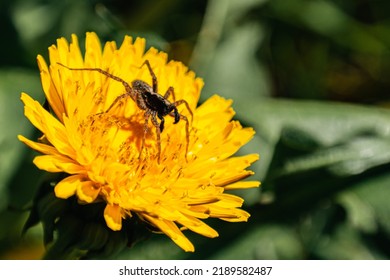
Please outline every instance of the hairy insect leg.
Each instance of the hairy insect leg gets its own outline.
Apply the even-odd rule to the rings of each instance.
[[[164,128],[165,121],[164,117],[158,116],[160,120],[161,120],[159,125],[160,131],[161,132],[163,132]]]
[[[73,71],[95,71],[100,73],[104,75],[109,78],[121,83],[125,88],[126,93],[117,97],[114,101],[106,111],[106,112],[110,111],[115,104],[120,100],[126,97],[126,96],[130,96],[135,102],[136,98],[136,95],[129,84],[125,81],[117,76],[113,75],[106,71],[102,69],[98,68],[73,68],[66,66],[61,63],[57,62],[59,65]]]
[[[170,95],[172,95],[173,101],[174,103],[175,101],[175,96],[174,89],[171,85],[166,92],[164,96],[164,99],[168,99]]]
[[[158,83],[157,78],[151,67],[151,66],[148,60],[144,60],[146,61],[142,64],[141,68],[144,64],[145,65],[148,67],[150,74],[152,78],[153,88],[153,90],[156,94],[158,91]]]
[[[182,99],[182,100],[175,101],[173,104],[177,107],[178,106],[182,104],[184,104],[186,107],[191,116],[191,121],[193,121],[193,114],[192,110],[191,110],[189,105],[187,101]]]
[[[119,77],[116,76],[111,74],[108,72],[100,68],[72,68],[64,65],[64,64],[57,62],[59,65],[73,71],[95,71],[100,73],[112,79],[121,83],[122,83],[126,90],[126,94],[127,92],[134,100],[133,96],[134,94],[130,85],[124,80]]]
[[[171,85],[166,92],[164,96],[164,99],[168,99],[172,94],[173,104],[176,107],[182,104],[184,104],[186,107],[191,116],[191,120],[193,120],[193,113],[187,101],[182,99],[177,101],[175,99],[175,94],[174,89]]]
[[[185,156],[187,162],[188,160],[187,156],[189,149],[189,122],[187,117],[182,115],[180,115],[180,119],[186,122],[186,147]],[[175,114],[171,112],[169,115],[173,117],[176,117],[173,115]]]
[[[161,149],[161,144],[160,133],[161,135],[160,125],[156,117],[156,113],[152,113],[152,119],[151,117],[152,122],[156,129],[157,144],[158,148],[158,163],[160,163]]]
[[[126,93],[124,94],[123,94],[119,96],[113,101],[109,107],[105,112],[106,113],[108,113],[114,106],[115,105],[121,100],[124,98],[128,97],[126,96],[131,96],[130,94]]]
[[[143,135],[141,147],[139,154],[139,159],[141,159],[142,153],[145,145],[146,137],[148,130],[148,124],[150,117],[152,122],[153,126],[155,126],[156,130],[157,143],[158,149],[158,163],[160,163],[161,147],[161,139],[160,135],[161,133],[160,129],[160,125],[157,120],[156,113],[148,109],[145,113],[144,118],[144,122]]]
[[[185,155],[186,161],[188,161],[187,154],[188,154],[189,146],[189,123],[188,118],[182,115],[179,117],[186,122],[186,151]]]
[[[143,132],[143,136],[141,144],[141,146],[139,154],[139,159],[141,159],[142,154],[145,143],[146,137],[146,135],[148,131],[148,124],[151,113],[150,111],[146,111],[144,115],[144,121]]]

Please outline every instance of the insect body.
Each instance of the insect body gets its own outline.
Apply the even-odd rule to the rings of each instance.
[[[70,70],[91,71],[96,71],[114,80],[122,83],[125,89],[125,93],[117,97],[107,110],[104,112],[108,113],[118,102],[124,98],[130,97],[137,105],[140,109],[145,111],[144,116],[144,132],[139,157],[141,156],[144,146],[148,125],[149,119],[151,119],[153,125],[156,129],[158,152],[158,162],[160,162],[161,146],[161,140],[160,135],[164,128],[165,121],[164,117],[168,115],[174,118],[174,124],[178,123],[181,119],[186,122],[186,157],[187,157],[189,141],[189,122],[187,117],[178,112],[177,106],[184,104],[192,117],[193,115],[188,103],[184,100],[175,101],[174,91],[174,87],[169,87],[164,96],[160,95],[158,92],[158,81],[147,59],[142,66],[145,65],[148,67],[152,80],[152,86],[141,80],[134,80],[130,86],[127,82],[120,78],[111,74],[104,70],[99,68],[72,68],[59,63],[58,64]],[[172,94],[173,102],[169,101],[168,99]]]
[[[178,112],[177,108],[177,104],[169,102],[167,98],[170,94],[169,90],[164,97],[155,92],[150,86],[141,80],[134,80],[132,84],[133,91],[135,91],[138,98],[136,100],[138,107],[150,113],[153,119],[154,114],[160,119],[160,132],[162,132],[164,128],[164,117],[167,115],[173,116],[175,125],[181,118],[184,119]],[[173,92],[173,87],[169,89]]]

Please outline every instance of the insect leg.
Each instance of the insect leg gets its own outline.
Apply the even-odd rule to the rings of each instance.
[[[183,100],[180,100],[176,101],[172,104],[176,106],[176,107],[182,104],[184,104],[189,112],[191,116],[191,121],[193,121],[193,114],[192,110],[191,110],[189,105],[187,101],[182,99]]]
[[[164,128],[164,125],[165,121],[164,117],[160,116],[157,117],[161,120],[159,125],[160,131],[161,132],[163,132]]]
[[[144,119],[143,136],[141,146],[139,154],[139,159],[141,159],[142,154],[146,138],[146,136],[148,129],[148,123],[151,113],[151,111],[147,110],[144,115]]]
[[[157,143],[158,149],[158,163],[160,163],[161,148],[161,144],[160,133],[161,135],[160,125],[157,120],[156,115],[156,113],[152,113],[152,122],[153,124],[156,128]]]
[[[147,65],[148,68],[151,76],[152,77],[153,89],[153,90],[156,94],[158,91],[158,83],[156,75],[154,73],[148,60],[145,60],[145,61],[141,67],[144,65]]]
[[[182,115],[180,115],[180,119],[186,122],[186,150],[185,155],[186,161],[188,161],[187,156],[189,148],[189,122],[187,117]],[[172,111],[169,115],[173,117],[175,117],[174,113]]]
[[[120,100],[127,96],[130,96],[135,102],[136,98],[136,95],[129,84],[125,81],[119,77],[115,76],[104,70],[99,68],[73,68],[66,66],[61,63],[57,62],[59,65],[73,71],[95,71],[100,73],[106,76],[107,77],[119,82],[122,83],[125,88],[126,92],[125,94],[118,96],[106,111],[106,112],[110,111],[113,106]]]
[[[59,65],[73,71],[79,70],[80,71],[95,71],[100,73],[112,79],[121,83],[122,83],[126,90],[126,94],[127,92],[134,100],[133,95],[133,94],[131,86],[125,81],[119,77],[115,76],[104,70],[99,68],[73,68],[66,66],[61,63],[57,62]]]
[[[173,101],[174,103],[175,101],[175,96],[174,89],[171,85],[166,92],[164,96],[164,99],[168,99],[170,95],[172,95]]]
[[[130,95],[128,93],[124,93],[126,94],[123,94],[117,97],[110,106],[105,112],[106,113],[108,113],[114,106],[114,105],[124,98],[125,98]]]
[[[180,115],[180,118],[186,122],[186,151],[185,155],[186,161],[188,161],[187,154],[188,154],[189,146],[189,123],[188,118],[182,115]]]

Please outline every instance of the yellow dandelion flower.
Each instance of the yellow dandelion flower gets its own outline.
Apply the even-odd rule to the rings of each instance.
[[[39,141],[32,141],[19,134],[19,139],[31,148],[43,154],[35,157],[34,164],[44,171],[67,173],[66,177],[54,186],[55,197],[66,199],[76,196],[80,204],[90,204],[99,201],[105,202],[104,217],[107,226],[114,231],[121,231],[123,219],[130,219],[134,214],[164,233],[185,251],[194,251],[194,245],[183,235],[183,230],[187,229],[210,238],[217,237],[218,233],[202,220],[209,218],[217,218],[231,222],[247,221],[249,214],[240,208],[243,203],[243,198],[224,192],[228,190],[258,187],[259,181],[240,181],[254,173],[246,169],[258,159],[258,155],[232,156],[254,136],[253,128],[243,128],[238,121],[232,121],[234,114],[231,101],[215,95],[198,107],[196,105],[204,82],[180,62],[167,61],[167,54],[152,48],[145,52],[145,39],[137,38],[134,42],[127,35],[119,49],[114,42],[107,42],[102,50],[100,40],[95,33],[87,33],[84,57],[80,50],[77,37],[73,34],[71,44],[62,38],[49,48],[50,66],[41,55],[37,58],[44,92],[51,109],[51,113],[25,93],[20,97],[24,104],[25,114],[32,124],[44,134]],[[176,100],[185,100],[189,106],[177,105],[178,113],[188,119],[188,136],[184,119],[177,120],[172,113],[165,115],[165,125],[157,142],[158,126],[164,118],[153,118],[153,112],[147,119],[146,112],[129,96],[125,96],[118,102],[113,102],[127,91],[123,84],[97,71],[67,69],[66,67],[77,68],[99,68],[125,81],[131,86],[133,80],[140,80],[152,86],[152,76],[144,61],[149,62],[158,83],[158,92],[163,96],[171,86],[174,90],[174,96],[166,97],[171,105]]]

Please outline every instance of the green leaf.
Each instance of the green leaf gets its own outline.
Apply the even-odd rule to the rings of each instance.
[[[372,232],[379,227],[385,230],[390,235],[390,205],[387,200],[390,196],[390,176],[389,172],[384,172],[383,174],[379,174],[375,176],[370,177],[363,181],[357,183],[356,186],[347,193],[340,197],[341,201],[346,208],[350,217],[350,220],[353,225],[367,232]],[[346,199],[344,195],[348,195],[350,197]]]
[[[38,71],[32,71],[21,69],[7,69],[5,68],[0,71],[0,132],[1,130],[0,142],[0,224],[4,226],[0,226],[0,253],[4,250],[16,245],[20,241],[23,225],[26,219],[26,213],[21,212],[25,207],[25,203],[32,200],[33,195],[39,181],[31,178],[37,178],[37,169],[32,163],[31,152],[17,138],[18,133],[26,136],[30,136],[34,130],[33,126],[28,122],[23,113],[23,105],[20,100],[21,91],[26,91],[38,100],[42,100]],[[31,244],[35,242],[40,233],[36,233],[32,235],[30,233],[27,238]]]
[[[356,231],[348,225],[344,224],[337,229],[332,237],[325,236],[318,241],[316,248],[316,252],[319,258],[324,259],[348,260],[352,259],[359,260],[369,260],[379,258],[382,256],[377,255],[368,248],[364,243],[362,238],[357,231]]]
[[[266,0],[256,0],[234,1],[229,1],[209,1],[207,10],[197,43],[193,52],[192,57],[191,68],[195,69],[196,73],[205,80],[205,86],[201,97],[203,100],[212,95],[217,93],[226,98],[231,98],[237,102],[240,102],[242,98],[258,99],[259,96],[266,96],[270,93],[267,72],[258,61],[254,58],[265,34],[263,26],[255,21],[247,21],[243,20],[247,15],[251,9],[267,2]]]
[[[331,168],[334,172],[344,176],[357,174],[374,167],[388,163],[390,159],[389,147],[390,143],[390,111],[373,107],[321,102],[264,99],[260,102],[252,103],[248,100],[236,109],[238,113],[238,119],[255,128],[257,137],[262,139],[256,143],[266,143],[264,147],[255,147],[250,143],[248,149],[267,155],[266,159],[262,158],[262,165],[269,166],[271,162],[263,162],[267,160],[275,160],[275,152],[282,153],[278,159],[277,167],[280,174],[285,174],[326,167]]]
[[[251,231],[243,233],[236,242],[231,242],[227,243],[211,256],[214,259],[292,259],[300,259],[304,256],[304,251],[298,235],[291,227],[281,224],[265,224],[252,228]]]
[[[19,133],[26,136],[32,135],[33,127],[24,116],[23,111],[23,105],[20,101],[20,95],[22,91],[26,91],[35,98],[42,99],[40,94],[39,77],[37,71],[32,72],[20,69],[4,69],[0,71],[0,131],[2,132],[0,138],[0,152],[1,156],[0,161],[0,209],[5,207],[8,202],[4,194],[9,183],[21,162],[22,158],[23,152],[27,150],[25,146],[16,138]]]

